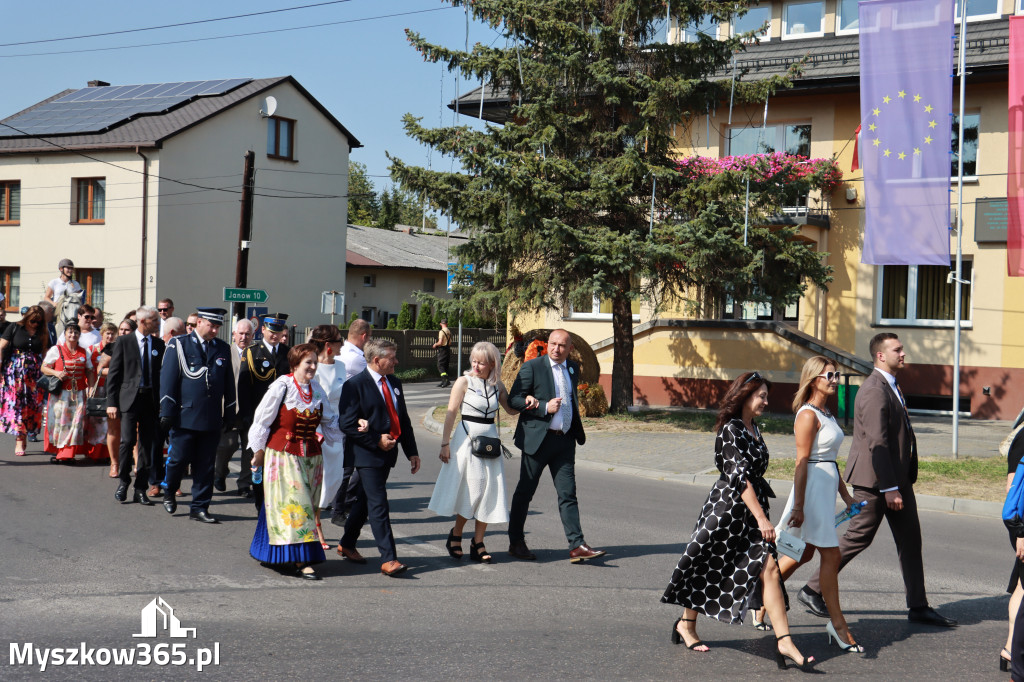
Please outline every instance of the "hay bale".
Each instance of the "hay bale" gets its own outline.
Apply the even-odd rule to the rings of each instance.
[[[573,349],[570,354],[570,358],[580,366],[580,383],[596,383],[600,376],[600,365],[595,353],[583,338],[570,332]],[[508,353],[505,357],[501,372],[501,381],[509,389],[516,378],[524,360],[513,353]],[[523,336],[524,345],[528,346],[532,341],[539,339],[546,342],[552,330],[545,329],[527,331]]]

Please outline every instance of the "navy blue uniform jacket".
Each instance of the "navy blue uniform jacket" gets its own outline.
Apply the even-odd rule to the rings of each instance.
[[[160,418],[172,418],[174,427],[199,431],[213,431],[221,429],[224,419],[234,420],[235,414],[235,388],[230,346],[222,340],[215,338],[207,343],[207,362],[203,362],[198,336],[193,333],[172,338],[167,345],[161,370],[160,385]],[[185,365],[191,374],[201,374],[192,379],[184,373],[179,360],[179,346],[185,358]]]

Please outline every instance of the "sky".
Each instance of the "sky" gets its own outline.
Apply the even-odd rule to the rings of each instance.
[[[214,2],[181,1],[174,3],[104,0],[87,3],[60,1],[37,3],[4,3],[4,16],[0,28],[0,67],[5,75],[5,87],[0,98],[0,118],[4,118],[68,88],[84,88],[91,79],[118,85],[292,75],[364,145],[352,151],[351,160],[365,164],[378,191],[389,185],[387,152],[415,165],[438,164],[442,159],[408,138],[401,126],[402,115],[410,112],[432,126],[453,124],[453,112],[447,108],[458,88],[463,94],[480,83],[459,82],[440,64],[426,63],[406,40],[405,29],[416,31],[432,42],[460,48],[466,44],[467,26],[464,10],[436,0],[350,0],[270,14],[156,30],[132,30],[324,3],[326,0],[226,0]],[[469,44],[504,42],[489,26],[469,22]],[[329,23],[336,25],[211,40],[200,39]],[[70,40],[63,38],[124,30],[122,34]],[[172,41],[193,41],[123,49],[108,49]],[[461,124],[475,124],[475,118],[460,116]]]

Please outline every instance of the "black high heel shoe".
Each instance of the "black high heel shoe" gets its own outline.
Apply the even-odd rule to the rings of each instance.
[[[472,540],[471,547],[470,558],[475,561],[489,564],[493,562],[493,557],[487,552],[483,542],[478,543]]]
[[[450,556],[457,560],[461,560],[463,556],[463,553],[461,545],[462,539],[461,535],[457,536],[454,533],[454,526],[450,532],[447,539],[447,549]]]
[[[1011,659],[1003,656],[1004,653],[1010,656],[1010,652],[1004,647],[1001,651],[999,655],[999,670],[1002,672],[1009,672],[1010,665]]]
[[[678,630],[678,624],[681,622],[696,622],[696,618],[688,619],[680,616],[673,625],[672,634],[672,641],[674,645],[685,644],[685,642],[682,636]],[[691,644],[686,645],[688,649],[693,650],[699,646],[707,646],[699,638]],[[706,652],[697,652],[701,654]]]
[[[780,670],[786,670],[789,666],[788,661],[792,661],[801,672],[812,672],[815,659],[811,656],[805,656],[802,664],[796,664],[796,659],[788,655],[783,653],[776,648],[775,653],[776,662]],[[776,637],[777,642],[791,636],[788,634]]]

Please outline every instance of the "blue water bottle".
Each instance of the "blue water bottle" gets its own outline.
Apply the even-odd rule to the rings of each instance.
[[[251,467],[252,477],[252,483],[256,485],[262,484],[262,479],[263,469],[262,465],[257,467]]]
[[[860,501],[862,502],[857,502],[850,506],[849,510],[845,510],[835,515],[835,527],[837,527],[854,516],[860,513],[866,505],[867,501]]]

